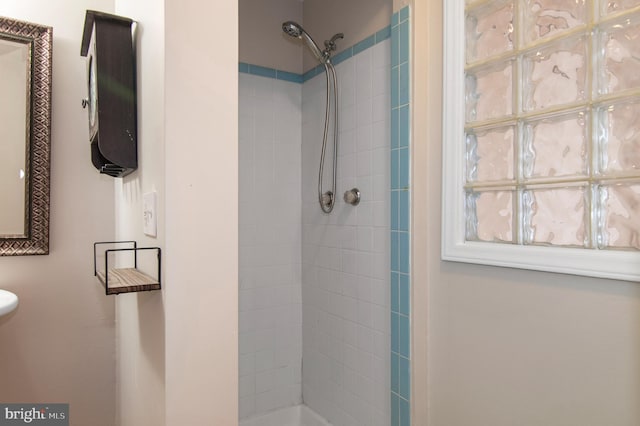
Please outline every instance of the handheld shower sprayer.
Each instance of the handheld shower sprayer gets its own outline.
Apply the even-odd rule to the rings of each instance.
[[[335,51],[337,47],[336,45],[336,41],[344,38],[344,33],[336,33],[330,40],[325,40],[324,43],[325,49],[321,50],[314,40],[311,37],[299,24],[293,21],[287,21],[282,24],[283,31],[289,36],[303,40],[314,56],[322,65],[330,61],[331,52]]]
[[[319,169],[318,180],[318,201],[323,212],[326,213],[331,213],[335,205],[336,195],[338,144],[338,83],[335,69],[331,61],[331,53],[336,50],[336,41],[345,37],[342,33],[335,34],[331,39],[324,42],[325,49],[321,51],[316,43],[304,29],[298,24],[292,21],[287,21],[282,24],[283,31],[289,36],[303,40],[317,60],[324,66],[326,79],[326,93],[325,118],[322,147]],[[333,143],[332,179],[331,190],[323,191],[323,184],[325,156],[329,134],[330,120],[330,116],[333,109],[333,119],[332,123]],[[332,87],[333,97],[330,96],[331,90]]]
[[[287,21],[282,24],[282,28],[285,33],[290,36],[296,38],[302,39],[313,54],[320,63],[325,63],[328,58],[319,48],[315,42],[305,30],[300,25],[293,21]]]

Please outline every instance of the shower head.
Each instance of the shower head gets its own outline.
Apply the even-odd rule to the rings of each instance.
[[[295,22],[291,21],[287,21],[282,24],[282,28],[285,33],[290,36],[296,38],[302,39],[313,54],[320,63],[326,63],[328,59],[328,56],[320,50],[318,46],[315,42],[310,36],[300,25]]]
[[[292,21],[287,21],[282,24],[282,28],[285,33],[292,37],[299,38],[301,37],[301,35],[304,31],[300,25]]]

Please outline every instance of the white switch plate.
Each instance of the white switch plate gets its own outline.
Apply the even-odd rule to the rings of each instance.
[[[156,192],[150,192],[143,195],[143,233],[149,236],[156,237],[157,235],[157,225],[156,202]]]

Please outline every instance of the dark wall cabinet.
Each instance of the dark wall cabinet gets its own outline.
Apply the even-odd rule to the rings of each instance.
[[[137,168],[137,95],[136,90],[135,21],[119,16],[88,10],[86,14],[80,55],[87,58],[87,71],[88,97],[83,103],[88,110],[91,148],[91,159],[94,166],[102,173],[115,177],[125,176]]]

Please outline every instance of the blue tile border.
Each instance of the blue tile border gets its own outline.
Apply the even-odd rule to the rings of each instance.
[[[399,27],[399,63],[409,62],[409,22],[406,20],[401,20]]]
[[[369,48],[374,46],[376,43],[376,39],[375,34],[374,34],[357,43],[353,46],[353,55],[355,55]]]
[[[390,38],[391,36],[391,26],[388,26],[384,28],[375,33],[375,44],[379,43]]]
[[[391,425],[395,426],[400,424],[400,398],[397,394],[393,393],[392,392],[391,399]]]
[[[302,77],[300,74],[288,72],[286,71],[277,70],[276,73],[276,78],[280,80],[283,80],[296,83],[301,83],[303,82]]]
[[[399,11],[399,21],[401,22],[405,21],[409,19],[409,8],[408,6],[403,8]]]
[[[410,178],[410,147],[411,143],[410,130],[411,123],[410,110],[411,99],[410,50],[410,10],[408,6],[392,15],[390,30],[391,44],[391,97],[390,101],[391,119],[391,176],[390,180],[391,202],[391,245],[390,249],[391,261],[391,319],[391,426],[410,426],[411,336],[410,332],[411,304],[411,288],[410,259],[411,253],[410,220],[411,185]]]
[[[353,55],[353,47],[350,47],[334,55],[332,59],[332,64],[337,65],[352,57]],[[316,75],[325,67],[318,65],[313,69],[317,70]]]
[[[410,121],[409,114],[409,108],[408,104],[406,104],[397,109],[398,113],[398,121],[397,125],[398,135],[398,143],[396,148],[408,148],[409,146]]]
[[[401,282],[400,274],[393,272],[391,274],[391,312],[402,312],[400,308],[401,304],[400,300]]]
[[[398,359],[399,363],[398,367],[399,389],[399,395],[406,400],[409,400],[410,390],[410,373],[409,371],[410,367],[408,358],[399,357]]]
[[[324,68],[316,67],[306,72],[302,75],[302,82],[305,82],[310,79],[314,77],[319,74],[322,70]]]
[[[403,398],[399,398],[399,413],[400,417],[399,422],[400,420],[399,426],[411,426],[410,413],[410,402]]]
[[[410,316],[410,309],[409,274],[398,274],[398,311],[401,315]]]
[[[319,65],[302,74],[293,73],[246,63],[240,61],[239,66],[239,72],[254,75],[297,83],[303,83],[323,72],[325,66]],[[353,45],[339,52],[332,57],[332,64],[337,65],[365,50],[370,48],[381,42],[391,38],[391,26],[387,26]]]
[[[391,26],[393,27],[398,25],[399,23],[399,12],[397,12],[393,14],[391,21]]]
[[[239,65],[239,72],[258,76],[270,78],[292,82],[297,83],[302,83],[303,81],[302,75],[281,70],[274,69],[246,63],[240,62]]]
[[[399,64],[399,29],[398,25],[394,25],[391,29],[391,63],[392,69]]]
[[[260,76],[265,77],[273,78],[277,78],[277,70],[270,68],[254,65],[248,64],[249,72],[249,73]]]

